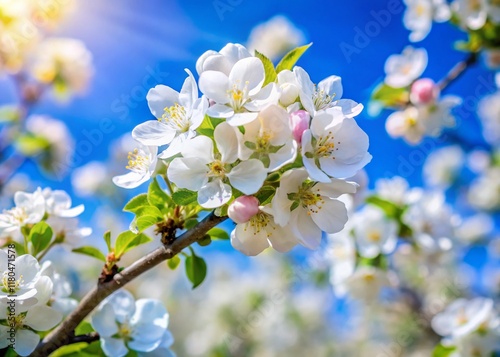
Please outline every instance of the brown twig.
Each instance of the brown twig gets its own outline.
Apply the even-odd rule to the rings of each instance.
[[[78,306],[58,327],[48,334],[31,355],[34,357],[42,357],[47,356],[60,347],[69,344],[72,338],[75,329],[85,317],[89,315],[99,303],[111,294],[122,287],[135,278],[164,261],[170,259],[195,242],[203,237],[207,231],[225,220],[228,217],[218,217],[212,212],[194,227],[180,236],[170,244],[156,249],[134,263],[130,266],[114,276],[113,280],[105,283],[99,284],[93,289],[83,298]]]
[[[477,62],[477,58],[478,54],[473,52],[468,55],[466,59],[456,64],[441,81],[438,82],[438,86],[441,91],[443,90],[463,74],[465,70]]]

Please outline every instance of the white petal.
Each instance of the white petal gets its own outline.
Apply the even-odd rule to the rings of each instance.
[[[194,77],[190,70],[186,68],[185,70],[188,74],[188,76],[185,80],[183,84],[182,88],[179,94],[179,101],[181,105],[187,108],[192,108],[194,103],[198,98],[198,90],[195,78]]]
[[[63,210],[59,210],[56,214],[60,217],[66,218],[70,218],[78,216],[82,213],[84,212],[85,206],[82,204],[72,208]]]
[[[116,318],[113,307],[109,304],[104,304],[101,308],[96,311],[92,316],[91,323],[95,331],[99,333],[101,337],[110,337],[118,332],[118,327],[116,322]]]
[[[342,97],[343,93],[343,89],[341,81],[341,77],[333,75],[326,78],[320,82],[318,84],[318,90],[322,90],[327,94],[331,96],[336,100],[340,99]]]
[[[181,133],[180,135],[176,136],[165,150],[158,155],[158,158],[163,159],[167,159],[171,157],[176,155],[182,151],[186,145],[186,142],[192,138],[193,133],[189,131],[187,132]]]
[[[128,349],[125,344],[125,342],[121,339],[107,337],[105,338],[101,338],[101,345],[103,352],[107,355],[105,356],[114,357],[122,357],[128,354]]]
[[[262,87],[265,78],[264,67],[261,60],[255,57],[249,57],[240,60],[234,65],[231,71],[229,76],[229,80],[230,84],[235,84],[241,86],[241,87],[246,86],[250,96],[257,93]]]
[[[17,331],[16,335],[15,352],[21,356],[29,356],[34,350],[38,344],[40,340],[40,336],[32,331],[23,329]]]
[[[355,101],[348,99],[340,99],[334,104],[342,109],[342,114],[348,118],[352,118],[360,114],[364,108],[363,104],[355,102]]]
[[[130,172],[124,175],[114,176],[112,180],[115,185],[124,188],[130,189],[135,188],[139,186],[143,183],[150,179],[150,174],[148,173],[140,174],[136,172]]]
[[[192,157],[188,158],[175,158],[169,165],[167,172],[168,179],[180,188],[185,188],[189,190],[196,191],[200,189],[205,184],[208,179],[207,175],[208,169],[205,163],[197,158]]]
[[[40,305],[42,306],[35,306],[29,309],[26,316],[24,320],[24,324],[32,328],[37,331],[47,331],[56,326],[62,319],[62,313],[48,306]]]
[[[262,162],[256,159],[250,159],[250,160],[242,162],[232,169],[230,173],[227,175],[229,179],[232,186],[239,190],[247,195],[254,194],[261,188],[263,183],[267,176],[267,171]]]
[[[21,275],[25,283],[29,283],[37,279],[40,274],[40,266],[37,260],[31,255],[25,254],[16,258],[14,262],[16,278],[17,280]]]
[[[277,87],[275,83],[269,83],[257,93],[251,97],[251,101],[244,105],[245,108],[250,111],[261,111],[272,105],[277,105],[280,97],[280,92]]]
[[[142,144],[150,146],[159,146],[169,144],[175,136],[176,131],[171,128],[167,125],[157,120],[152,120],[140,124],[135,127],[132,132],[132,137]]]
[[[234,112],[233,108],[225,104],[216,104],[211,106],[207,109],[207,113],[210,117],[219,118],[229,118],[233,116]]]
[[[319,183],[314,186],[314,189],[317,190],[320,195],[325,196],[331,198],[336,198],[343,194],[350,193],[352,194],[356,192],[358,185],[354,182],[331,178],[329,183]]]
[[[220,180],[215,180],[208,183],[199,189],[198,194],[198,202],[202,207],[211,209],[219,207],[223,205],[229,201],[232,195],[232,191],[231,186],[225,184]]]
[[[268,239],[272,247],[277,251],[283,253],[290,251],[293,247],[297,245],[299,242],[297,238],[294,234],[289,227],[281,227],[276,225],[270,224],[274,227],[269,230],[270,235]]]
[[[258,232],[252,228],[248,222],[244,224],[238,224],[231,234],[231,243],[234,248],[239,251],[248,256],[256,256],[269,247],[269,243],[267,239],[267,232],[263,229]]]
[[[330,177],[323,172],[316,164],[314,159],[310,159],[304,156],[302,159],[303,161],[304,167],[306,168],[309,175],[312,179],[319,182],[323,182],[325,183],[330,182]]]
[[[179,103],[179,93],[171,88],[164,85],[158,85],[151,89],[150,89],[146,97],[151,113],[157,118],[161,118],[164,113],[164,108],[173,106],[175,103]]]
[[[347,210],[343,202],[335,199],[329,199],[324,197],[324,203],[322,203],[322,208],[315,210],[316,213],[311,214],[312,219],[316,224],[319,228],[327,233],[336,233],[342,230],[346,223],[348,218],[347,214]]]
[[[210,138],[206,136],[200,135],[190,140],[188,144],[186,144],[184,148],[181,152],[184,158],[197,158],[206,165],[214,161],[214,149],[213,142]]]
[[[223,122],[216,127],[214,133],[214,138],[218,149],[221,155],[221,161],[224,163],[231,163],[235,162],[238,157],[238,142],[235,130],[232,126],[225,122]]]
[[[290,222],[292,230],[302,245],[310,249],[317,249],[321,242],[322,232],[307,213],[307,211],[301,207],[299,207],[292,211]]]
[[[199,87],[202,93],[212,100],[219,104],[224,104],[228,103],[229,99],[227,92],[230,88],[230,84],[229,79],[224,73],[213,71],[206,71],[201,74],[199,81]]]
[[[239,126],[247,124],[251,122],[257,118],[259,113],[255,112],[246,112],[244,113],[236,113],[232,116],[227,118],[227,123],[232,126]]]

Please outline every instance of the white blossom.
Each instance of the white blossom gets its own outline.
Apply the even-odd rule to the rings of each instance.
[[[460,172],[463,166],[465,158],[465,155],[460,146],[447,146],[433,151],[427,158],[423,168],[424,179],[429,186],[445,188],[453,184]]]
[[[407,7],[403,20],[405,27],[411,31],[411,33],[409,37],[411,42],[417,42],[422,40],[427,36],[431,29],[433,21],[440,22],[444,22],[450,20],[451,12],[446,0],[404,0]]]
[[[0,214],[0,236],[4,237],[10,235],[18,235],[20,231],[20,228],[28,224],[35,224],[41,221],[45,213],[45,200],[42,193],[42,191],[39,187],[34,193],[29,193],[20,191],[15,193],[14,198],[15,207],[9,210],[4,210],[2,214]]]
[[[221,72],[229,76],[232,68],[238,61],[245,58],[252,57],[249,51],[243,46],[240,44],[227,43],[219,52],[211,50],[207,51],[199,57],[196,63],[196,69],[199,76],[206,71],[216,71]]]
[[[422,48],[420,49],[413,48],[412,46],[407,46],[401,54],[390,55],[385,64],[385,74],[386,72],[385,83],[388,85],[395,88],[407,87],[415,80],[421,76],[427,66],[428,58],[426,50]]]
[[[125,167],[132,172],[122,175],[113,177],[113,183],[119,187],[128,188],[134,188],[149,180],[155,170],[157,162],[157,156],[158,146],[146,146],[138,143],[138,146],[131,152],[129,152],[128,159],[128,165]]]
[[[488,7],[487,0],[454,0],[452,7],[454,11],[457,15],[462,25],[472,30],[477,30],[483,27],[486,22],[488,14]]]

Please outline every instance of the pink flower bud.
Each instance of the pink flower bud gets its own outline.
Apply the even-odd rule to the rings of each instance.
[[[228,208],[228,215],[235,223],[240,224],[248,222],[251,218],[259,212],[259,202],[257,198],[253,196],[240,196],[233,201]]]
[[[411,87],[410,98],[413,104],[417,105],[422,104],[428,104],[434,102],[438,97],[440,93],[439,88],[433,80],[428,78],[423,78],[414,82]]]
[[[308,112],[303,110],[299,110],[290,114],[290,122],[294,139],[300,144],[301,142],[303,132],[309,128],[310,116]]]

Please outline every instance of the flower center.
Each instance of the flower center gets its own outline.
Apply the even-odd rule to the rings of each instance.
[[[251,218],[249,222],[249,226],[253,229],[255,235],[259,233],[263,230],[265,230],[271,221],[271,215],[261,211],[258,212],[258,213]],[[272,231],[267,231],[267,235],[268,239],[272,234]],[[277,228],[273,226],[272,229],[274,230]],[[246,232],[247,228],[245,228]]]
[[[242,88],[239,87],[240,80],[233,84],[233,88],[227,91],[230,101],[230,105],[234,110],[236,112],[240,112],[243,107],[249,100],[248,95],[248,86],[249,82],[247,80]]]
[[[481,8],[481,1],[479,0],[469,0],[469,11],[473,12],[475,11],[479,11]]]
[[[214,177],[224,177],[226,172],[224,165],[220,160],[215,160],[215,161],[209,164],[209,176]]]
[[[131,336],[132,332],[132,330],[130,326],[126,323],[124,323],[119,326],[119,331],[118,333],[122,338],[127,339]]]
[[[2,291],[6,293],[13,294],[19,290],[21,285],[24,284],[24,280],[22,274],[17,281],[13,276],[9,277],[8,272],[9,271],[5,271],[3,274],[2,279]]]
[[[308,210],[308,215],[311,215],[313,213],[318,213],[325,201],[324,201],[323,197],[319,194],[319,189],[317,189],[318,192],[314,193],[310,184],[306,184],[301,187],[298,192],[299,200],[303,207]]]
[[[267,152],[270,146],[270,141],[272,137],[272,133],[269,132],[264,130],[257,139],[256,142],[256,151],[261,152]]]
[[[425,11],[426,9],[424,5],[420,4],[418,5],[417,5],[415,10],[417,15],[419,16],[423,16],[424,15],[426,11]]]
[[[370,272],[371,273],[365,273],[363,276],[363,280],[368,283],[372,283],[374,282],[376,278],[375,279],[375,274]]]
[[[417,120],[415,117],[411,116],[406,118],[406,122],[409,127],[414,127],[416,126],[418,121]]]
[[[380,232],[374,231],[368,233],[367,237],[369,241],[375,243],[380,242],[381,238],[381,236]]]
[[[149,158],[144,151],[137,148],[136,147],[133,151],[128,153],[128,164],[125,168],[138,173],[142,173],[146,171],[147,171],[150,163]]]
[[[164,108],[164,112],[161,118],[158,120],[169,126],[173,129],[177,131],[184,132],[188,131],[190,126],[189,120],[187,117],[186,108],[176,103],[172,106]]]
[[[28,215],[25,208],[23,207],[15,207],[9,210],[4,210],[4,214],[10,216],[10,220],[19,224],[19,225],[23,225],[25,220],[28,218]]]
[[[318,90],[315,85],[315,88],[312,99],[315,107],[317,111],[324,109],[329,108],[336,94],[331,95],[327,94],[324,90]]]
[[[315,147],[315,151],[314,153],[316,158],[327,157],[328,157],[332,156],[333,160],[334,159],[336,158],[331,155],[333,155],[334,151],[339,150],[337,149],[334,141],[334,137],[331,131],[329,132],[328,132],[327,136],[320,136],[317,140]],[[341,142],[337,142],[338,145]]]

